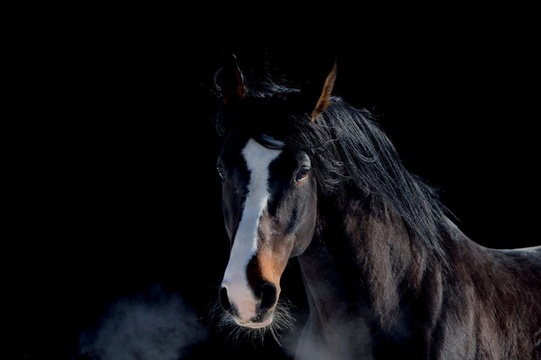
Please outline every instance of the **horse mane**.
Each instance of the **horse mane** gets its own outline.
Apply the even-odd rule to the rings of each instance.
[[[385,204],[390,206],[402,220],[413,241],[418,241],[433,249],[443,263],[446,258],[442,245],[444,239],[449,239],[451,234],[457,231],[453,223],[449,220],[450,212],[439,200],[436,190],[405,168],[394,146],[387,135],[381,130],[373,114],[365,109],[352,107],[340,96],[333,95],[326,111],[319,115],[314,123],[309,117],[314,105],[313,97],[296,87],[266,77],[262,81],[247,82],[247,96],[238,107],[223,106],[217,117],[217,128],[220,135],[236,130],[246,133],[267,147],[273,146],[261,139],[269,136],[284,142],[284,148],[288,148],[306,151],[312,159],[314,171],[318,180],[318,190],[321,196],[336,200],[339,188],[344,188],[371,199],[372,207]]]
[[[345,175],[344,181],[353,186],[354,191],[361,191],[367,196],[380,199],[391,207],[403,220],[409,233],[443,256],[442,239],[448,239],[457,229],[449,220],[450,212],[440,201],[436,189],[430,186],[417,176],[406,169],[389,137],[381,130],[373,115],[367,110],[354,108],[341,98],[335,96],[330,107],[323,113],[321,122],[325,122],[328,126],[315,126],[325,132],[329,131],[334,141],[326,142],[326,150],[318,153],[318,166],[336,167],[336,159],[344,159],[340,164],[342,174]]]

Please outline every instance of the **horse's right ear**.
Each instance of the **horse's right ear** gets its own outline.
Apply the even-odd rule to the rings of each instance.
[[[315,122],[317,117],[326,110],[326,108],[330,105],[331,101],[332,92],[334,88],[336,77],[337,67],[337,63],[335,59],[331,70],[326,77],[324,83],[322,87],[316,104],[311,114],[311,121]]]
[[[223,103],[226,105],[233,105],[238,103],[246,94],[246,88],[244,82],[244,77],[240,69],[235,55],[231,54],[227,58],[223,67],[216,72],[214,78],[214,82],[222,97]]]

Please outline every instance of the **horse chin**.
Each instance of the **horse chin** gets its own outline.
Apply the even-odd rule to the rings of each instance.
[[[272,316],[267,319],[261,322],[241,322],[237,320],[236,319],[236,323],[240,326],[252,329],[259,329],[264,328],[268,326],[272,323]]]
[[[261,321],[251,321],[253,320],[246,321],[236,318],[234,318],[235,323],[240,326],[243,327],[253,329],[259,329],[264,328],[272,324],[273,319],[274,317],[272,313],[268,313]]]

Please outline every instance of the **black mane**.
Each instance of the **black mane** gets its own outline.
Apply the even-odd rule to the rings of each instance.
[[[218,132],[223,135],[231,131],[241,131],[258,140],[264,135],[283,141],[286,147],[306,151],[313,160],[313,169],[317,175],[320,197],[334,197],[340,188],[346,186],[356,192],[376,200],[369,202],[375,206],[387,204],[400,216],[413,238],[436,250],[436,253],[443,254],[441,241],[456,229],[448,219],[449,212],[439,200],[435,190],[405,168],[389,138],[379,127],[373,115],[368,110],[355,108],[348,104],[340,96],[333,96],[331,104],[324,113],[320,115],[315,123],[310,122],[309,115],[313,105],[310,94],[306,95],[298,88],[281,85],[271,80],[267,80],[250,89],[240,105],[232,107],[224,106],[219,114],[217,124]],[[263,146],[269,146],[260,140]]]

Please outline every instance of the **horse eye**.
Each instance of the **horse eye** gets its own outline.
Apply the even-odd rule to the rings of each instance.
[[[310,171],[310,168],[306,166],[302,167],[297,171],[295,178],[296,183],[297,182],[301,181],[307,177]]]
[[[221,167],[217,167],[217,171],[219,176],[221,179],[221,180],[225,180],[225,170]]]

